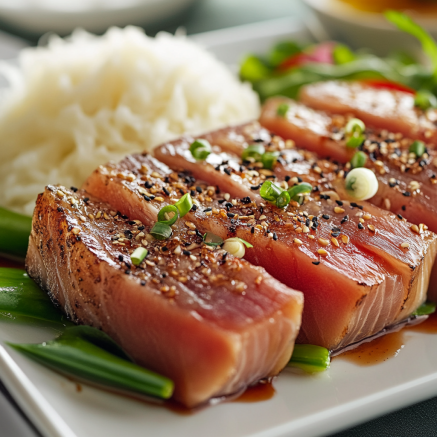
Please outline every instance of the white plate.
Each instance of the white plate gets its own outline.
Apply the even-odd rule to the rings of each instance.
[[[180,415],[161,407],[145,404],[82,385],[82,390],[78,391],[75,383],[25,358],[4,345],[4,341],[21,342],[39,342],[52,338],[55,334],[51,330],[14,324],[0,320],[0,377],[24,411],[45,437],[118,437],[122,435],[133,437],[146,436],[161,437],[173,436],[206,437],[311,437],[329,434],[411,404],[437,395],[437,336],[408,331],[404,335],[406,342],[396,357],[371,367],[361,367],[340,359],[334,359],[330,370],[318,376],[301,376],[285,370],[274,383],[277,393],[268,401],[253,403],[226,403],[205,409],[192,415]],[[262,51],[276,40],[287,37],[308,38],[306,32],[298,25],[287,20],[273,22],[210,33],[196,37],[217,54],[226,54],[225,61],[233,63],[246,51]]]

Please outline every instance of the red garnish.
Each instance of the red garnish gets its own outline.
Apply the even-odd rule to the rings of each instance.
[[[278,67],[279,70],[286,70],[291,68],[295,68],[309,63],[318,63],[333,64],[333,50],[337,43],[331,42],[326,42],[318,45],[312,48],[311,52],[303,52],[292,56],[283,61]]]
[[[383,79],[365,79],[361,81],[371,87],[381,89],[386,89],[391,90],[400,91],[412,94],[416,94],[416,91],[402,84],[397,83],[388,81]]]

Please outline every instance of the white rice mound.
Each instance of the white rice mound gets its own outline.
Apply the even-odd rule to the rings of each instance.
[[[111,160],[118,160],[131,152],[150,151],[154,146],[187,133],[196,134],[228,125],[241,123],[256,118],[259,114],[259,100],[249,85],[240,83],[227,67],[203,49],[185,37],[161,33],[155,38],[147,37],[140,28],[128,27],[124,29],[112,28],[102,38],[77,30],[68,40],[52,36],[47,47],[30,48],[21,52],[18,68],[6,63],[0,63],[0,75],[4,76],[10,85],[0,96],[0,205],[28,215],[32,214],[37,195],[49,183],[78,187],[97,166]]]

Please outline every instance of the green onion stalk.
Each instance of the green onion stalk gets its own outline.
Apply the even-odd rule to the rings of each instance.
[[[318,373],[327,370],[330,366],[330,358],[328,349],[314,345],[300,344],[294,346],[293,354],[287,366],[298,368],[308,373]]]
[[[0,207],[0,252],[3,253],[12,255],[23,258],[25,257],[27,250],[29,237],[31,229],[32,218],[8,210]]]

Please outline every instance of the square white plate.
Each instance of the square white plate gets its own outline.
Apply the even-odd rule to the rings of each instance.
[[[268,401],[252,403],[226,403],[211,407],[191,415],[181,415],[158,406],[154,406],[108,393],[85,385],[78,392],[77,384],[31,361],[5,346],[4,342],[38,342],[50,339],[55,335],[53,330],[16,324],[0,319],[0,378],[24,411],[44,436],[51,437],[117,437],[123,435],[131,437],[147,436],[160,437],[174,436],[201,437],[308,437],[321,436],[340,430],[419,401],[437,395],[437,336],[408,331],[403,334],[405,346],[400,349],[396,357],[371,367],[361,367],[339,358],[334,360],[330,370],[318,376],[303,376],[285,370],[274,383],[276,395]],[[212,32],[194,37],[227,63],[235,64],[243,54],[252,51],[264,52],[277,40],[289,38],[310,38],[302,26],[288,19],[243,26],[237,28]]]

